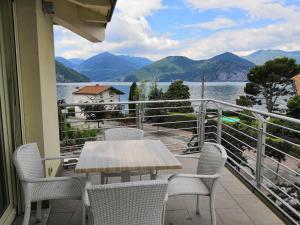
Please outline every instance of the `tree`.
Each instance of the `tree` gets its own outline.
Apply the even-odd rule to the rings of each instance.
[[[236,99],[236,104],[241,106],[248,107],[253,106],[253,104],[251,100],[246,96],[239,96],[239,99]]]
[[[150,116],[165,115],[166,113],[164,109],[160,109],[164,107],[164,104],[162,103],[148,103],[146,107],[147,108],[145,114],[147,115],[145,116]],[[148,99],[149,101],[158,100],[162,100],[164,96],[162,89],[158,88],[157,84],[155,81],[151,86],[148,95]],[[164,121],[164,117],[162,116],[160,117],[148,117],[148,120],[155,123],[163,122]]]
[[[190,98],[189,87],[186,85],[184,85],[182,80],[176,80],[170,84],[167,91],[164,96],[165,99],[171,100],[184,99],[188,99]],[[175,107],[169,110],[170,112],[189,113],[194,111],[192,107],[191,108],[191,103],[190,101],[187,101],[183,102],[179,102],[169,103],[168,106],[173,107]]]
[[[300,119],[300,96],[295,96],[291,98],[290,98],[287,104],[287,116],[289,116],[295,118]]]
[[[99,127],[101,121],[103,124],[102,118],[103,120],[106,116],[106,111],[105,106],[101,104],[102,105],[98,105],[94,104],[96,105],[91,105],[81,106],[81,109],[85,116],[87,120],[95,120],[98,124],[98,129],[100,126]]]
[[[131,101],[138,101],[139,99],[139,92],[138,87],[136,83],[137,82],[133,82],[130,88],[129,96],[128,100]],[[129,110],[130,110],[129,112],[130,114],[135,112],[136,106],[135,104],[129,104]]]
[[[278,102],[281,97],[285,97],[294,94],[293,81],[290,79],[299,72],[299,65],[297,65],[295,59],[283,58],[278,58],[267,62],[263,65],[252,68],[249,73],[248,76],[249,83],[247,83],[244,89],[247,98],[253,105],[256,104],[260,105],[265,104],[268,112],[275,112],[280,110]]]
[[[147,81],[144,80],[139,82],[141,83],[138,85],[138,97],[140,101],[145,101],[146,99],[146,89]]]
[[[59,100],[57,101],[58,107],[58,114],[59,128],[60,146],[63,147],[69,146],[74,148],[67,148],[70,149],[74,150],[78,149],[78,146],[84,144],[86,140],[93,141],[97,140],[96,139],[97,134],[97,130],[95,129],[79,130],[81,129],[73,127],[67,121],[67,117],[63,115],[62,109],[63,110],[69,110],[65,108],[67,107],[61,106],[66,103],[65,102],[64,100]]]

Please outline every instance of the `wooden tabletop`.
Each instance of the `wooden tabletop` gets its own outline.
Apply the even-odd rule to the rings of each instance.
[[[181,163],[175,158],[161,141],[157,140],[127,140],[125,141],[101,141],[85,142],[77,164],[75,170],[76,173],[88,173],[111,172],[124,172],[134,170],[154,170],[177,169],[181,169]]]

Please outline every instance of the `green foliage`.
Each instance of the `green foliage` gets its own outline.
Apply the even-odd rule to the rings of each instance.
[[[87,120],[93,120],[98,123],[98,128],[101,121],[103,124],[103,119],[108,119],[121,117],[122,115],[122,113],[118,110],[122,109],[118,106],[113,109],[115,111],[106,110],[104,105],[100,104],[102,105],[91,105],[81,106],[81,109],[84,114],[85,115]]]
[[[147,82],[143,80],[143,82],[142,80],[138,86],[138,97],[140,101],[145,101],[146,99],[146,86]]]
[[[184,99],[188,99],[190,98],[189,87],[186,85],[184,85],[182,80],[177,80],[173,82],[172,82],[168,88],[167,92],[164,94],[164,98],[170,100]],[[194,111],[192,107],[191,106],[191,102],[189,101],[185,101],[187,102],[179,102],[169,103],[168,106],[171,107],[180,107],[178,108],[169,109],[170,112],[174,112],[189,113]],[[184,108],[179,108],[182,107]]]
[[[78,128],[71,127],[69,123],[67,123],[66,119],[64,116],[60,107],[58,107],[59,130],[61,147],[79,145],[84,144],[86,140],[92,141],[97,139],[96,138],[97,134],[97,130],[95,129],[90,129],[88,128],[84,130],[81,130]]]
[[[130,88],[130,90],[128,100],[131,101],[138,101],[139,99],[139,92],[138,87],[136,83],[137,82],[133,82]],[[129,104],[129,111],[132,114],[136,113],[134,112],[136,108],[136,105],[134,104]]]
[[[72,69],[67,67],[61,63],[57,61],[55,61],[56,69],[56,81],[59,82],[88,82],[90,81],[89,78],[84,75],[79,73],[76,71]]]
[[[67,110],[68,113],[67,116],[70,117],[68,116],[75,117],[75,107],[69,107]]]
[[[278,101],[280,97],[285,97],[294,94],[294,90],[292,86],[293,81],[290,79],[299,72],[299,67],[296,63],[294,59],[283,58],[279,58],[267,62],[261,66],[257,66],[251,69],[248,75],[249,82],[244,89],[248,99],[254,104],[259,104],[257,105],[265,104],[268,112],[273,112],[280,111]]]
[[[246,143],[256,149],[257,142],[258,141],[254,140],[258,138],[258,131],[256,130],[259,126],[259,122],[250,118],[244,116],[244,117],[240,116],[241,122],[243,123],[225,124],[228,126],[224,126],[223,129],[226,133],[223,134],[223,138],[232,144],[222,141],[222,143],[226,148],[230,150],[229,155],[234,159],[240,164],[246,165],[247,160],[241,155],[245,145],[241,142]],[[276,148],[284,152],[288,153],[293,149],[291,145],[285,142],[279,138],[274,138],[267,135],[266,143],[273,147],[266,146],[265,152],[267,156],[271,157],[275,159],[279,162],[285,161],[285,154],[282,153],[273,149],[272,147]],[[238,147],[242,151],[238,151],[238,150],[231,145]],[[269,124],[267,131],[269,134],[270,132]],[[244,115],[248,112],[243,112]],[[243,142],[238,141],[237,139],[241,140]],[[278,134],[275,135],[280,137]],[[271,120],[270,122],[275,122]],[[249,126],[254,128],[247,127]],[[235,128],[231,129],[230,127]],[[243,124],[249,125],[247,126]],[[239,132],[235,131],[238,130]]]
[[[148,103],[146,106],[147,109],[145,111],[145,115],[148,116],[154,116],[155,114],[155,117],[149,117],[146,119],[154,123],[160,123],[164,121],[165,119],[165,117],[163,116],[157,117],[156,116],[161,115],[165,115],[166,114],[166,110],[164,109],[160,109],[164,107],[164,104],[162,103]],[[162,89],[158,88],[157,83],[155,82],[153,82],[150,88],[150,90],[148,94],[148,99],[149,101],[158,100],[162,100],[164,96]]]
[[[267,144],[274,147],[275,148],[287,153],[290,149],[290,146],[286,144],[286,142],[280,139],[271,137],[266,137],[266,144]],[[274,158],[279,162],[285,161],[286,159],[285,154],[282,153],[268,146],[266,146],[265,151],[266,155],[267,155]]]
[[[288,183],[281,183],[277,182],[275,187],[274,185],[269,185],[269,188],[278,196],[293,207],[296,211],[300,212],[300,204],[297,204],[294,200],[293,202],[289,196],[292,196],[299,201],[300,199],[300,183],[295,182],[293,185]],[[279,207],[283,209],[286,212],[296,221],[300,222],[299,218],[300,217],[293,212],[295,211],[291,211],[287,206],[278,201],[278,200],[271,192],[268,196],[276,205],[279,202]],[[285,192],[289,193],[288,194],[287,196],[284,192]]]
[[[299,134],[300,129],[300,125],[293,123],[288,122],[279,120],[279,119],[272,118],[269,122],[272,123],[267,126],[267,132],[270,133],[290,142],[300,145],[300,132]],[[285,142],[281,143],[277,143],[277,146],[272,143],[270,144],[273,146],[293,156],[300,158],[300,148],[296,146],[285,141]],[[289,130],[281,127],[286,127],[291,129],[293,130]],[[278,124],[280,126],[272,125],[274,124]]]
[[[194,133],[198,133],[196,132],[197,122],[197,117],[196,115],[192,115],[181,113],[168,113],[169,116],[165,118],[165,123],[159,126],[161,126],[169,128],[180,129],[184,128],[184,130],[191,131]],[[175,122],[177,123],[174,123]]]
[[[294,117],[292,118],[300,119],[300,96],[295,96],[291,98],[290,98],[287,104],[288,109],[287,112],[287,116]]]
[[[241,106],[248,107],[253,106],[253,104],[251,100],[246,96],[239,96],[239,99],[236,99],[236,104]]]

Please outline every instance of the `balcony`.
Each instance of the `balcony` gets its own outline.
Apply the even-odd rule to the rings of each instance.
[[[299,156],[300,152],[299,137],[299,129],[300,121],[292,118],[209,99],[197,99],[193,100],[172,100],[152,101],[79,104],[59,104],[60,112],[59,119],[61,155],[71,157],[73,161],[64,161],[64,175],[72,175],[75,164],[85,141],[103,140],[103,130],[118,127],[136,127],[144,130],[146,139],[161,140],[173,154],[199,154],[199,147],[205,141],[220,143],[225,147],[228,155],[228,160],[218,188],[216,200],[217,223],[224,225],[246,224],[261,225],[282,224],[287,223],[296,225],[299,221]],[[200,206],[202,210],[200,216],[195,214],[196,198],[186,197],[169,198],[166,215],[166,225],[209,224],[210,218],[207,199],[201,198]],[[52,208],[47,224],[81,224],[80,205],[78,201],[51,201]],[[196,161],[185,158],[182,162],[184,173],[193,173],[196,169]],[[99,175],[95,175],[91,177],[93,183],[99,183],[100,179]],[[109,182],[120,182],[119,178],[111,178]],[[139,176],[132,179],[138,180]],[[158,171],[162,174],[166,171]],[[144,175],[142,179],[148,179]]]
[[[217,225],[283,225],[284,223],[263,203],[239,180],[227,169],[225,169],[219,184],[216,199]],[[186,196],[182,197],[175,197],[168,200],[165,225],[206,225],[210,224],[210,216],[208,208],[208,201],[205,197],[201,198],[200,205],[201,215],[196,215],[195,212],[196,200],[191,196]],[[52,208],[49,216],[47,225],[81,225],[81,208],[80,201],[72,200],[56,200],[51,202]],[[181,160],[185,173],[192,173],[196,168],[196,164],[194,160],[188,159]],[[96,174],[93,178],[93,182],[97,183],[101,179]],[[21,218],[14,224],[17,225],[21,224]],[[111,182],[120,182],[120,180],[116,178],[115,180],[111,180]],[[32,224],[34,224],[34,215],[32,215]],[[150,176],[144,176],[143,179],[146,179]],[[135,176],[134,179],[138,180],[140,178]],[[68,175],[71,171],[67,171]]]

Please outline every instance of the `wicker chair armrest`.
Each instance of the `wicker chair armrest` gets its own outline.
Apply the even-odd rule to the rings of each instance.
[[[26,178],[22,179],[23,182],[32,183],[40,183],[51,182],[64,181],[77,180],[72,177],[50,177],[46,178],[38,178],[30,179]]]
[[[166,205],[168,200],[168,195],[167,193],[164,200],[165,202]]]
[[[167,179],[170,181],[175,178],[178,177],[192,178],[207,179],[215,179],[221,176],[220,175],[220,174],[207,175],[197,174],[175,174],[171,176]]]
[[[180,155],[176,154],[178,155],[173,155],[177,158],[181,158],[192,159],[199,159],[200,157],[201,156],[191,154],[187,155]]]
[[[68,156],[59,156],[57,157],[48,157],[40,159],[43,161],[52,160],[59,160],[60,159],[61,160],[71,158],[77,158],[73,156],[74,157]]]
[[[85,185],[85,188],[83,197],[83,201],[84,205],[87,209],[90,208],[90,203],[87,191],[87,188],[91,186],[92,185],[91,181],[87,181]]]

